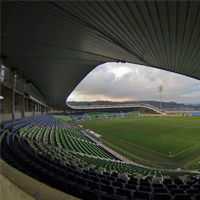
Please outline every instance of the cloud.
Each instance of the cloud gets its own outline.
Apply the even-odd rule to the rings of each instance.
[[[108,100],[117,101],[140,100],[159,100],[158,86],[162,85],[164,89],[163,94],[163,101],[173,101],[183,103],[200,103],[200,81],[195,79],[191,78],[178,74],[140,65],[138,65],[127,63],[107,63],[99,66],[87,75],[75,89],[69,97],[67,101],[74,101],[72,100],[81,101]]]

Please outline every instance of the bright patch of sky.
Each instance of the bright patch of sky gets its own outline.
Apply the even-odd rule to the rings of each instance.
[[[172,102],[195,104],[200,104],[200,81],[189,77],[174,73],[154,68],[128,63],[105,63],[97,67],[86,76],[68,97],[67,101],[95,101],[99,100],[112,101],[137,101],[152,100],[159,101],[160,97],[158,90],[158,87],[162,85],[163,87],[163,94],[162,100],[169,102],[174,101]]]

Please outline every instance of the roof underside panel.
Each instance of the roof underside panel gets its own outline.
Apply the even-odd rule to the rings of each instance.
[[[2,24],[2,45],[1,53],[7,66],[15,69],[26,78],[34,83],[41,92],[47,99],[50,105],[62,108],[64,108],[66,98],[76,86],[93,68],[102,63],[112,61],[123,61],[141,64],[155,67],[182,74],[199,79],[200,79],[200,5],[198,1],[191,2],[187,1],[180,2],[180,1],[134,1],[82,2],[72,2],[56,1],[42,2],[37,1],[33,2],[1,2]]]

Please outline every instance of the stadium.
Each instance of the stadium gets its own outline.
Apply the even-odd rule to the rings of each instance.
[[[1,116],[0,120],[1,160],[1,198],[7,200],[17,199],[40,200],[63,199],[108,200],[196,200],[200,199],[200,111],[193,110],[175,111],[168,111],[152,105],[141,102],[133,103],[89,103],[75,105],[65,101],[79,83],[94,69],[99,65],[109,62],[122,63],[132,63],[178,73],[200,81],[200,57],[199,53],[200,39],[200,2],[196,1],[1,1],[1,60],[0,77],[1,87],[0,102]]]

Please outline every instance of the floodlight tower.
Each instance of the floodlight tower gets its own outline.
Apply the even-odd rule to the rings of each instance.
[[[160,93],[160,111],[162,112],[162,98],[163,86],[161,84],[158,88],[158,92]],[[161,113],[161,114],[162,114],[163,113]]]

